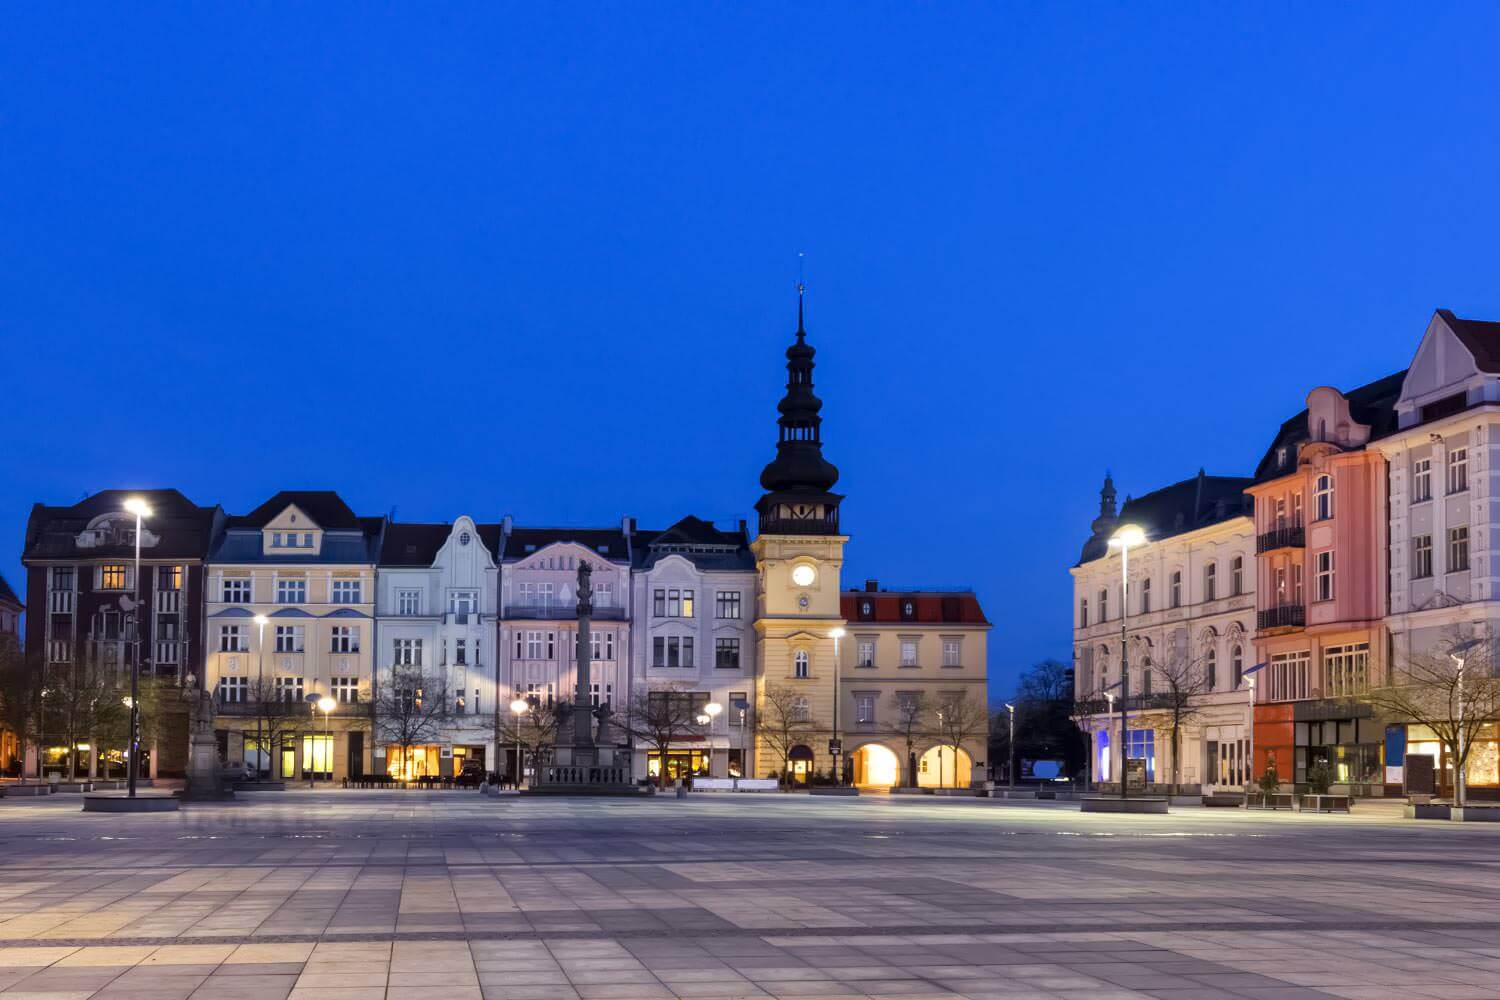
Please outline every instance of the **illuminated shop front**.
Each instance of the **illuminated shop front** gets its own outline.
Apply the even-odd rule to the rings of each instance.
[[[666,756],[667,774],[668,781],[696,776],[705,777],[709,775],[710,751],[696,748],[689,750],[669,750]],[[653,779],[658,778],[662,771],[662,755],[655,750],[647,754],[647,774]]]
[[[1480,727],[1469,750],[1465,773],[1468,792],[1476,799],[1500,799],[1500,725],[1488,723]],[[1414,756],[1427,756],[1433,759],[1435,775],[1442,795],[1452,794],[1454,773],[1452,753],[1443,746],[1436,733],[1427,726],[1411,724],[1405,727],[1406,741],[1404,758],[1408,760]]]
[[[388,745],[386,750],[387,772],[393,779],[403,781],[412,781],[420,778],[439,775],[441,771],[440,760],[440,748],[436,745],[421,745],[404,748],[397,745]]]

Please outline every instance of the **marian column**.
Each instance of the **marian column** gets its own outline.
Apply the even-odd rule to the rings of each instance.
[[[577,575],[577,590],[576,685],[572,717],[574,724],[573,744],[574,748],[574,763],[585,764],[594,762],[593,749],[594,745],[593,728],[590,721],[592,716],[591,651],[591,625],[592,603],[591,567],[588,562],[580,560]]]

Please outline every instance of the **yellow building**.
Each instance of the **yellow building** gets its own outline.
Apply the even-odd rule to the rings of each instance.
[[[383,520],[357,517],[332,491],[282,491],[246,516],[230,518],[209,559],[206,681],[215,689],[221,738],[228,761],[249,763],[267,778],[339,779],[372,771],[371,709],[376,561]],[[332,710],[324,713],[318,702],[331,697]]]

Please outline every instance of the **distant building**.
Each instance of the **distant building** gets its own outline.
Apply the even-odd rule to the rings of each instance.
[[[24,610],[24,605],[4,578],[0,575],[0,642],[6,637],[19,644],[21,639],[21,616]]]
[[[248,762],[266,777],[340,779],[385,767],[372,746],[372,719],[376,570],[384,521],[379,517],[358,517],[333,491],[282,491],[246,515],[228,518],[209,558],[209,596],[205,612],[211,651],[206,675],[218,698],[222,744],[227,760]],[[308,697],[332,697],[338,706],[325,718]],[[282,734],[274,741],[256,737],[274,729]],[[266,712],[278,712],[274,727]]]
[[[24,606],[4,578],[0,575],[0,655],[21,655],[20,624]],[[19,774],[22,762],[20,744],[17,735],[0,723],[0,775],[13,776]]]
[[[1245,491],[1252,479],[1209,475],[1199,475],[1127,501],[1117,514],[1113,481],[1105,477],[1099,512],[1073,574],[1075,716],[1090,740],[1090,775],[1096,783],[1119,783],[1122,744],[1128,759],[1142,760],[1147,782],[1164,785],[1172,782],[1171,707],[1179,704],[1182,727],[1177,759],[1179,784],[1240,788],[1249,780],[1249,702],[1242,678],[1252,663],[1255,602],[1255,538]],[[1143,529],[1147,541],[1129,553],[1129,608],[1121,600],[1121,555],[1107,545],[1115,530],[1126,523]],[[1124,701],[1128,731],[1122,739],[1119,728],[1122,619],[1130,674]]]
[[[378,639],[376,666],[381,686],[387,685],[395,664],[421,668],[422,674],[440,682],[441,690],[429,694],[447,700],[440,729],[430,742],[413,748],[405,760],[401,747],[385,746],[386,769],[405,776],[461,774],[466,766],[477,766],[484,774],[497,768],[498,714],[509,700],[496,678],[499,524],[479,524],[464,515],[450,524],[388,524],[381,547],[376,604]]]

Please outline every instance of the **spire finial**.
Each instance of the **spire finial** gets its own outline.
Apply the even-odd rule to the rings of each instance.
[[[799,251],[799,277],[797,286],[798,298],[798,321],[797,336],[800,338],[805,336],[804,317],[805,277],[805,252]]]

